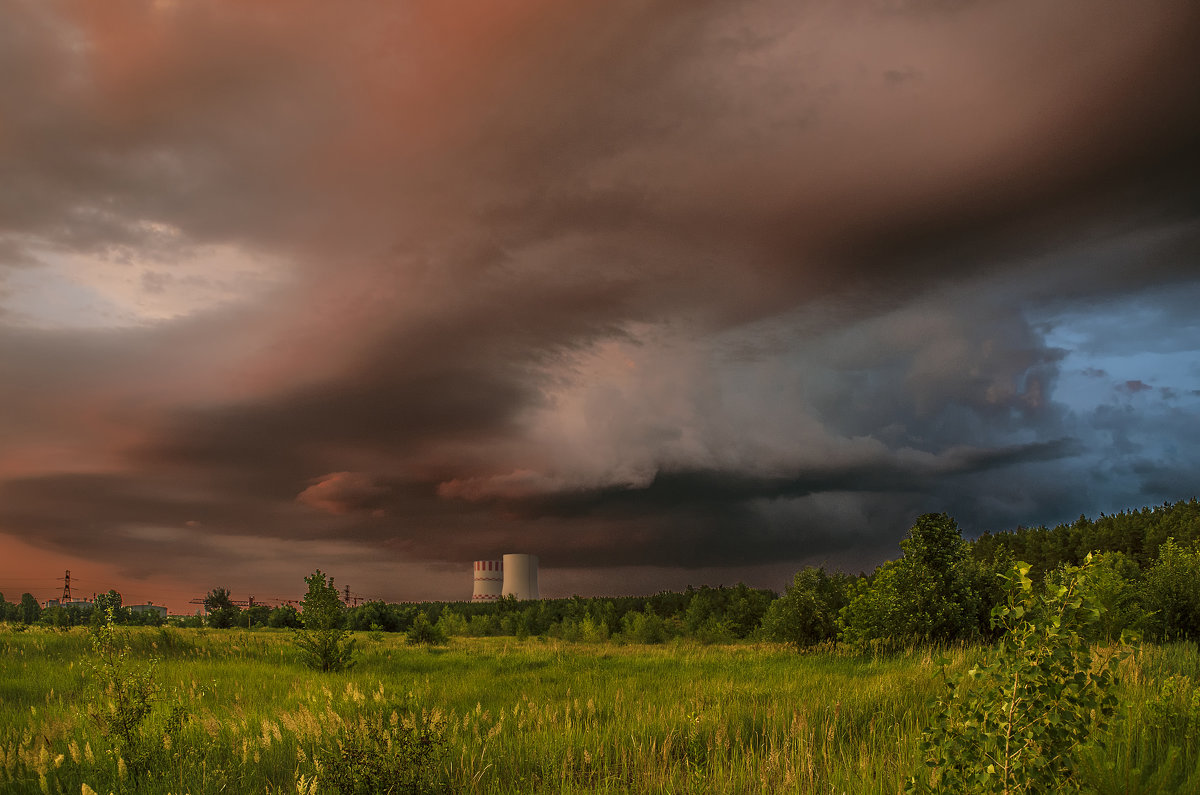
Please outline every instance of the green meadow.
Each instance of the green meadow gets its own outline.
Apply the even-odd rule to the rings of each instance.
[[[157,692],[142,729],[154,747],[153,764],[139,771],[120,756],[94,716],[114,694],[98,687],[93,647],[86,629],[16,631],[0,627],[0,793],[288,793],[329,791],[317,768],[322,752],[379,725],[435,727],[438,744],[429,777],[416,789],[474,793],[574,792],[727,792],[898,793],[919,761],[919,737],[930,716],[929,700],[943,688],[937,657],[948,656],[951,670],[964,670],[985,651],[977,646],[862,657],[834,650],[798,654],[781,646],[745,643],[731,645],[578,643],[532,638],[455,638],[445,647],[409,647],[398,634],[358,633],[357,664],[349,672],[322,674],[303,667],[287,632],[140,628],[123,630],[129,670],[151,671]],[[1094,751],[1084,754],[1079,778],[1090,793],[1200,792],[1200,656],[1194,643],[1144,647],[1122,663],[1119,710]]]

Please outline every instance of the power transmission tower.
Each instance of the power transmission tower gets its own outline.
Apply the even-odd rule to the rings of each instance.
[[[64,582],[64,584],[60,604],[65,605],[72,600],[71,589],[71,575],[70,570],[65,570],[65,576],[62,578],[56,578],[58,579]]]
[[[344,597],[343,601],[346,606],[351,607],[357,607],[360,602],[364,600],[361,595],[351,594],[348,583],[344,589]]]

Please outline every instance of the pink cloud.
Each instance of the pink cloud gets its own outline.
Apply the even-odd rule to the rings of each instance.
[[[343,515],[368,510],[372,516],[383,516],[382,510],[373,506],[374,502],[389,492],[388,488],[375,483],[370,475],[360,472],[341,471],[327,474],[316,479],[296,497],[297,501],[319,511],[336,515]]]

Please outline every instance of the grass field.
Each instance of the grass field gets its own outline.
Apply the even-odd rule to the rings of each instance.
[[[396,635],[359,638],[358,665],[349,673],[317,674],[300,665],[287,632],[129,629],[129,665],[145,667],[155,657],[161,699],[148,720],[149,738],[165,737],[150,774],[134,775],[89,714],[103,700],[88,671],[93,650],[86,630],[12,632],[0,627],[0,793],[95,792],[296,793],[299,778],[310,779],[321,750],[375,722],[434,721],[442,726],[445,750],[435,776],[447,790],[466,792],[752,792],[897,793],[918,761],[917,743],[928,714],[927,701],[942,687],[933,655],[926,650],[880,659],[825,653],[800,655],[777,646],[628,646],[498,638],[455,638],[447,648],[410,648]],[[1122,707],[1105,737],[1109,749],[1086,756],[1079,772],[1088,792],[1200,792],[1200,655],[1193,644],[1146,648],[1123,665]],[[182,707],[186,720],[172,742],[163,728],[171,705]],[[982,649],[950,650],[953,668],[963,669]]]

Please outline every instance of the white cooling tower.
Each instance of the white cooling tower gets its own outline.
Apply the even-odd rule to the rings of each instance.
[[[502,575],[503,563],[498,560],[474,561],[474,585],[472,601],[495,600],[501,598],[503,579]]]
[[[522,554],[504,554],[503,559],[503,581],[502,594],[506,596],[513,595],[517,600],[539,599],[538,580],[538,558],[532,555]]]

